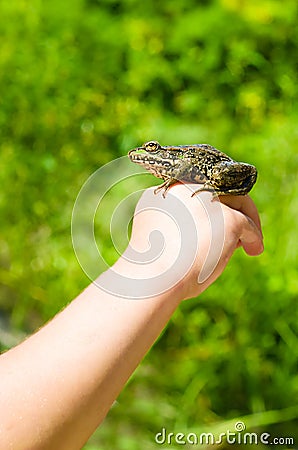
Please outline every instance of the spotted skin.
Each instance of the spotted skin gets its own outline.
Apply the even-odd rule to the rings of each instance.
[[[254,166],[246,163],[235,161],[227,155],[208,144],[181,145],[179,146],[162,146],[156,141],[149,141],[142,145],[129,151],[128,155],[131,161],[142,166],[155,176],[165,181],[155,189],[155,194],[162,190],[164,198],[171,185],[178,181],[194,183],[203,185],[192,195],[202,191],[211,191],[215,195],[245,195],[251,190],[257,179],[257,171]]]

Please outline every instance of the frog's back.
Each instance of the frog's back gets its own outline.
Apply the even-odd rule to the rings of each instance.
[[[207,176],[211,172],[213,167],[218,163],[224,161],[233,161],[229,156],[212,146],[208,144],[194,144],[196,145],[187,146],[186,149],[187,158],[190,162],[192,166],[196,167],[196,168]]]

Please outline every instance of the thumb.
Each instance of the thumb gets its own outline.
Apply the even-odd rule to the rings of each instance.
[[[256,256],[262,253],[264,249],[262,233],[251,218],[242,213],[237,213],[242,215],[242,228],[241,233],[239,239],[240,243],[247,254],[251,256]]]

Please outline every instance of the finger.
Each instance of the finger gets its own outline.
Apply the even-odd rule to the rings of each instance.
[[[248,255],[252,256],[256,256],[262,253],[264,249],[262,235],[260,230],[255,223],[248,215],[242,214],[242,218],[241,220],[242,224],[242,228],[239,239],[242,246],[244,250]]]
[[[248,195],[244,196],[235,196],[229,195],[227,196],[220,196],[220,201],[228,206],[241,212],[250,218],[255,224],[259,230],[261,234],[262,238],[263,238],[261,223],[257,208],[252,199]]]

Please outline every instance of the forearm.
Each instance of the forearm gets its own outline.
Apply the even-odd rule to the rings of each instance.
[[[185,185],[172,186],[171,194],[165,199],[154,196],[152,190],[145,191],[137,207],[134,219],[130,244],[122,256],[113,267],[103,274],[98,281],[101,288],[93,284],[48,324],[26,341],[2,356],[0,362],[1,391],[0,396],[0,434],[1,450],[11,448],[15,450],[80,449],[104,417],[126,381],[157,338],[181,300],[199,295],[205,289],[220,275],[235,249],[241,244],[249,255],[259,255],[263,249],[259,218],[255,207],[249,197],[229,200],[235,210],[214,201],[208,194],[193,198]],[[200,279],[204,266],[208,269]],[[108,294],[113,289],[115,294]]]
[[[1,410],[2,448],[25,449],[79,449],[102,420],[127,380],[145,354],[155,341],[179,303],[178,296],[170,292],[150,299],[136,300],[128,300],[107,294],[92,284],[60,314],[37,333],[19,346],[3,355],[0,368],[1,383],[5,388],[0,395]]]

